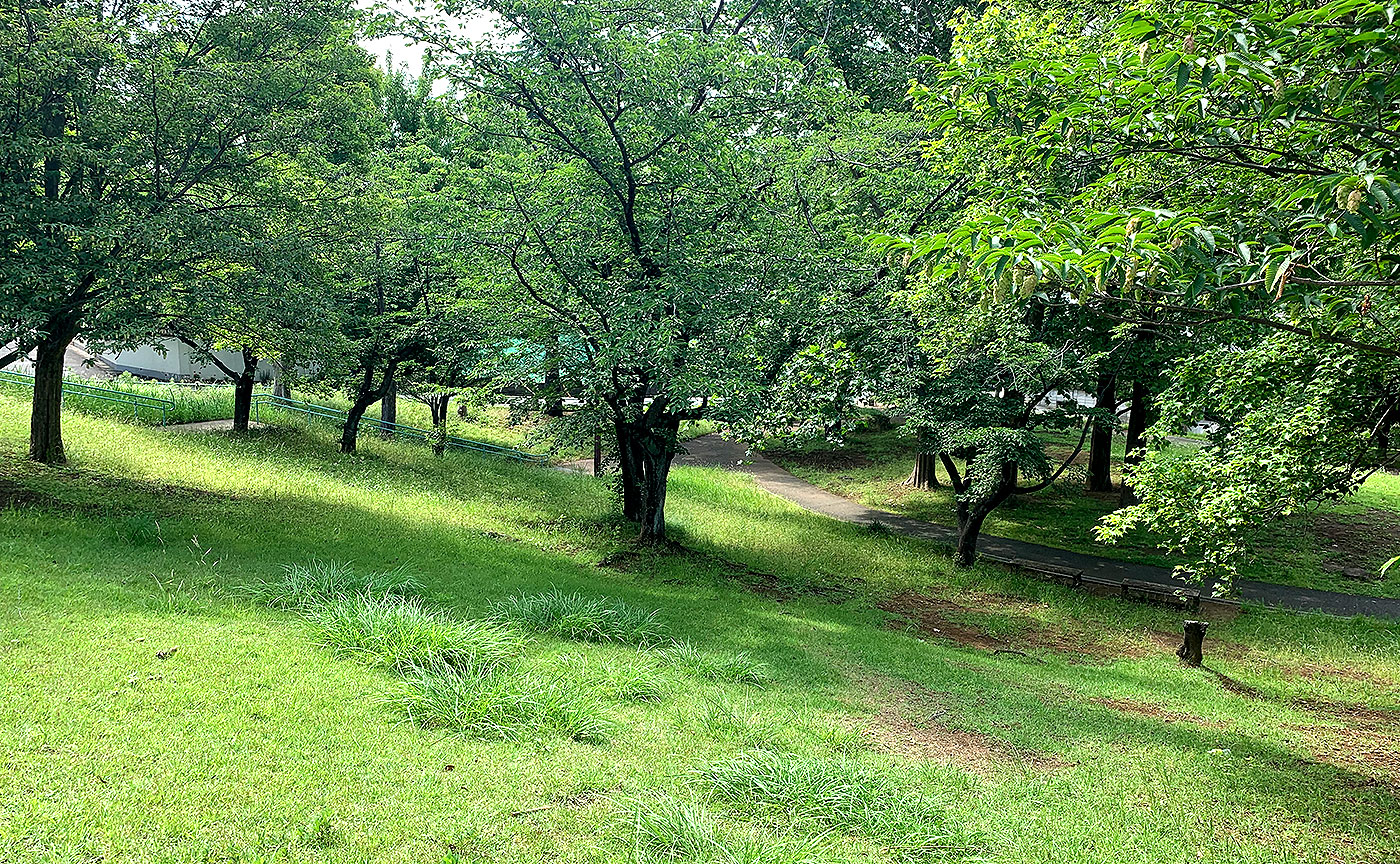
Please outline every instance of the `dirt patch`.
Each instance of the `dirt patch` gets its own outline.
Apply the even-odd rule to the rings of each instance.
[[[952,714],[948,698],[911,682],[900,682],[895,686],[878,687],[882,707],[861,729],[874,749],[911,759],[928,760],[965,769],[984,776],[992,774],[997,768],[1018,765],[1041,771],[1051,771],[1069,767],[1067,763],[1053,756],[1013,745],[980,732],[951,728],[942,719]]]
[[[1122,657],[1151,654],[1150,649],[1140,650],[1134,646],[1104,643],[1101,638],[1115,634],[1093,633],[1078,627],[1052,628],[1030,615],[1025,601],[994,595],[978,595],[971,599],[979,604],[975,607],[905,591],[878,604],[879,608],[895,616],[889,623],[893,629],[914,629],[926,636],[994,653],[1026,656],[1025,651],[1046,650],[1082,661],[1109,662]],[[1014,636],[989,632],[978,620],[985,621],[994,616],[1017,630]],[[1169,647],[1173,652],[1180,641],[1179,637]]]
[[[959,644],[991,651],[1008,647],[1008,643],[987,633],[975,624],[963,620],[963,616],[976,613],[967,607],[945,600],[928,597],[911,592],[904,592],[878,604],[878,608],[913,623],[920,633]]]
[[[1300,698],[1291,700],[1291,704],[1299,708],[1321,714],[1356,727],[1392,731],[1400,735],[1400,711],[1373,707],[1351,703],[1331,701],[1315,698]]]
[[[1223,724],[1208,720],[1188,713],[1169,710],[1162,706],[1124,698],[1092,698],[1091,702],[1122,712],[1152,717],[1166,722],[1185,723],[1200,727],[1223,728]]]
[[[1378,570],[1382,564],[1400,550],[1400,540],[1389,543],[1377,542],[1378,538],[1400,538],[1400,514],[1376,509],[1368,509],[1356,515],[1317,514],[1310,526],[1324,548],[1324,567],[1356,581],[1375,582],[1382,580]]]
[[[1279,667],[1279,672],[1285,676],[1313,680],[1320,680],[1339,677],[1388,689],[1396,688],[1397,682],[1381,677],[1364,670],[1337,667],[1323,664],[1304,663]]]
[[[1349,725],[1340,727],[1311,724],[1289,724],[1286,728],[1301,734],[1300,748],[1312,755],[1303,762],[1329,765],[1361,776],[1353,778],[1353,785],[1370,786],[1384,786],[1394,791],[1400,791],[1400,734],[1400,730],[1387,730]]]

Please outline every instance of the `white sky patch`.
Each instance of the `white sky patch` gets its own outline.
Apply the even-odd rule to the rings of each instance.
[[[395,34],[372,39],[362,39],[359,44],[375,58],[376,64],[385,69],[389,68],[386,58],[391,57],[393,66],[397,68],[406,67],[411,74],[417,75],[421,69],[424,52],[432,46],[414,40],[404,35]],[[415,15],[419,17],[451,20],[460,37],[477,42],[492,30],[492,18],[487,13],[479,12],[447,18],[429,6],[421,11],[415,12],[413,3],[400,0],[360,0],[360,7],[366,9],[385,9],[406,15]]]

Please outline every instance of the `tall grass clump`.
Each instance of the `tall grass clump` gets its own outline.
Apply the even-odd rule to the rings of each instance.
[[[721,820],[700,804],[666,795],[636,798],[627,808],[634,837],[634,856],[639,862],[684,862],[698,864],[810,864],[831,859],[816,854],[813,843],[799,838],[782,837],[739,828],[732,820]]]
[[[525,638],[511,629],[492,622],[460,620],[444,612],[426,607],[418,599],[386,594],[345,595],[313,608],[307,615],[324,645],[336,652],[400,671],[416,666],[440,665],[462,673],[485,674],[502,669],[521,654],[525,646]]]
[[[665,632],[654,611],[643,611],[612,598],[597,598],[555,589],[540,593],[514,595],[499,603],[493,609],[493,616],[528,631],[570,640],[590,642],[612,642],[642,646],[655,644],[665,638]]]
[[[757,806],[795,823],[808,822],[822,829],[861,834],[884,848],[896,861],[917,862],[976,856],[979,844],[949,826],[945,811],[933,801],[899,785],[885,775],[847,760],[827,760],[759,750],[743,753],[695,771],[692,780],[709,798],[748,812]]]
[[[280,576],[273,580],[263,580],[246,589],[246,594],[274,609],[308,612],[342,598],[358,596],[414,596],[421,591],[421,584],[404,568],[361,573],[345,563],[314,560],[308,564],[285,564]]]
[[[447,731],[485,740],[516,740],[557,735],[586,743],[605,744],[614,728],[612,719],[599,704],[579,693],[577,689],[527,673],[495,671],[480,675],[460,671],[440,663],[407,669],[398,692],[388,698],[389,703],[405,713],[411,721],[426,729]]]
[[[687,641],[677,641],[669,645],[657,649],[656,654],[665,663],[706,680],[762,686],[769,679],[766,665],[743,652],[719,653],[706,651]]]

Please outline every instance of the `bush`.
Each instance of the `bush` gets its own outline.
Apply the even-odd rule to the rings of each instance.
[[[494,607],[492,615],[524,630],[570,640],[593,642],[613,642],[645,646],[661,641],[664,637],[664,629],[653,612],[645,612],[611,598],[592,598],[579,594],[552,590],[537,594],[512,596]]]
[[[349,654],[372,663],[401,671],[416,666],[439,664],[460,672],[483,674],[504,668],[524,650],[525,640],[519,633],[491,622],[466,622],[423,606],[420,600],[392,595],[363,593],[341,597],[316,607],[307,614],[319,634],[323,644],[341,654]]]

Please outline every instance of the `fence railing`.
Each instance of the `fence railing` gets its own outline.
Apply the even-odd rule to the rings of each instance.
[[[132,409],[133,418],[140,421],[144,410],[153,418],[158,415],[160,425],[166,425],[170,412],[176,407],[173,401],[151,396],[77,382],[64,379],[61,393],[86,399],[93,399],[128,406]],[[34,376],[7,370],[0,370],[0,383],[10,383],[31,388],[35,386]]]
[[[348,412],[298,400],[266,394],[255,395],[252,403],[253,419],[261,422],[263,410],[278,410],[299,414],[311,418],[330,420],[343,425],[348,418]],[[547,466],[550,460],[546,456],[478,440],[448,435],[443,441],[445,447],[499,457],[532,465]],[[432,441],[434,433],[429,430],[365,416],[360,422],[357,434],[366,431],[390,434],[397,438],[425,443]]]

